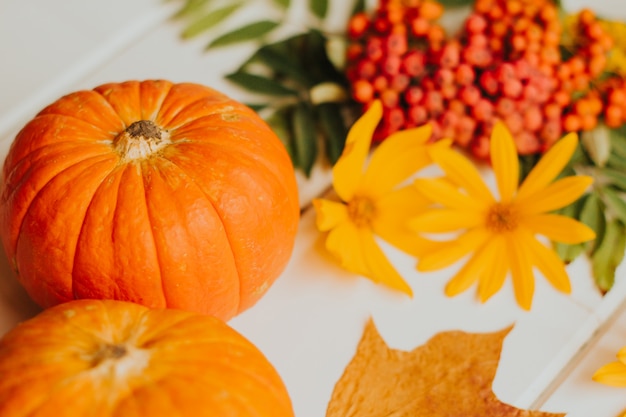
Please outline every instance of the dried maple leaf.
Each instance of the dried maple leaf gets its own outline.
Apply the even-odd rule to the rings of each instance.
[[[381,337],[371,319],[367,325],[354,358],[348,365],[335,387],[326,413],[327,417],[465,417],[562,417],[566,414],[559,414],[522,410],[501,402],[494,394],[491,387],[498,366],[503,340],[511,328],[492,333],[476,334],[454,331],[439,333],[425,344],[409,352],[389,348]]]

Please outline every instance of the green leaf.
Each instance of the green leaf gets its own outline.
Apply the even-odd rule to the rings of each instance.
[[[615,219],[607,224],[604,237],[600,245],[593,255],[591,261],[594,278],[599,288],[604,292],[608,291],[613,285],[615,278],[615,271],[623,259],[626,248],[626,231],[624,226],[620,221]]]
[[[623,158],[626,159],[626,126],[623,125],[622,127],[608,130],[610,134],[612,145],[612,149],[614,153]]]
[[[626,192],[626,173],[615,169],[607,168],[602,168],[596,172],[602,177],[601,181],[608,181],[613,185]]]
[[[290,123],[291,114],[290,113],[290,108],[285,107],[276,111],[270,116],[266,120],[268,124],[284,145],[294,165],[297,166],[297,162],[294,147],[294,143],[293,134]]]
[[[439,0],[437,1],[447,8],[450,7],[458,7],[469,6],[473,4],[475,0]]]
[[[315,126],[313,110],[307,103],[300,102],[295,107],[293,114],[293,121],[295,152],[299,167],[303,170],[307,177],[309,176],[316,160],[318,151],[317,140],[317,132]]]
[[[319,104],[317,107],[317,112],[319,116],[319,124],[325,136],[326,155],[331,165],[334,165],[341,154],[344,148],[348,130],[342,114],[341,104],[331,102]]]
[[[309,0],[309,6],[314,15],[321,19],[325,19],[328,9],[328,0]]]
[[[356,0],[354,6],[353,5],[351,16],[356,15],[354,14],[365,12],[366,8],[366,0]]]
[[[620,194],[610,187],[603,187],[602,192],[604,199],[605,204],[609,210],[611,215],[625,223],[626,223],[626,202]]]
[[[309,76],[306,69],[298,65],[297,61],[294,58],[294,54],[287,51],[282,51],[278,48],[264,47],[259,49],[255,55],[259,60],[275,71],[284,75],[302,85],[303,87],[308,88],[314,84],[314,80]]]
[[[606,223],[604,205],[599,196],[595,193],[590,193],[585,200],[581,210],[579,220],[596,232],[596,239],[585,243],[586,252],[590,255],[596,250],[599,242],[601,241],[605,231]]]
[[[248,24],[232,31],[226,33],[213,40],[206,48],[219,47],[229,45],[236,43],[247,41],[259,38],[270,32],[279,25],[275,21],[263,20]]]
[[[173,15],[173,18],[176,19],[192,14],[203,8],[210,0],[187,0],[183,6]]]
[[[575,244],[568,244],[557,242],[553,242],[553,246],[556,252],[565,263],[568,264],[572,262],[585,251],[585,243]],[[581,212],[589,195],[585,195],[573,203],[557,211],[557,213],[568,217],[576,219],[580,218]]]
[[[282,8],[284,9],[288,9],[290,5],[290,0],[274,0],[274,2]]]
[[[262,76],[241,71],[229,74],[225,78],[252,92],[274,96],[297,96],[298,92],[285,86],[276,80]]]
[[[191,38],[213,27],[229,16],[239,8],[243,4],[239,3],[235,3],[212,11],[200,18],[196,20],[185,29],[182,33],[182,37],[186,39]]]

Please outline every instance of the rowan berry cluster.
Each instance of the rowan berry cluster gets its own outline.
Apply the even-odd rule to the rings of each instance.
[[[573,45],[567,56],[563,56],[562,45],[563,28],[556,5],[551,0],[476,0],[472,12],[465,20],[459,33],[449,38],[437,22],[444,9],[435,0],[381,0],[373,15],[357,14],[349,20],[348,31],[351,41],[348,51],[347,76],[351,83],[353,98],[367,107],[374,99],[380,99],[384,107],[384,115],[374,140],[379,140],[400,129],[413,127],[429,122],[433,127],[433,141],[448,136],[479,158],[488,158],[489,136],[495,121],[503,121],[512,133],[520,154],[530,154],[545,151],[566,131],[591,129],[596,126],[599,117],[607,117],[606,97],[591,85],[605,69],[607,53],[612,45],[611,37],[604,31],[591,11],[581,11],[572,36]],[[626,108],[612,106],[612,123],[626,119]],[[625,86],[614,83],[610,89],[626,94]]]

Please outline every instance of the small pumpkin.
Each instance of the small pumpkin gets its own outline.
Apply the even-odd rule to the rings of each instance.
[[[249,108],[209,87],[191,83],[175,84],[161,79],[107,84],[88,90],[68,94],[45,108],[18,133],[5,159],[0,186],[0,232],[6,253],[27,293],[43,308],[80,298],[98,298],[131,301],[155,308],[165,307],[187,309],[227,319],[250,307],[263,295],[285,267],[293,247],[299,216],[299,204],[293,166],[283,145],[266,123]]]
[[[0,341],[0,412],[3,417],[125,416],[234,417],[294,417],[291,401],[283,381],[271,363],[252,343],[219,319],[187,311],[168,309],[152,309],[133,303],[110,300],[77,300],[53,307],[22,323],[7,333]]]

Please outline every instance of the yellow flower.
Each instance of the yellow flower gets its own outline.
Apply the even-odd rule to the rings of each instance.
[[[488,189],[475,166],[461,154],[448,149],[432,149],[431,156],[448,178],[420,179],[415,180],[415,187],[441,205],[418,216],[410,222],[411,228],[420,233],[442,233],[461,232],[455,239],[439,243],[439,247],[419,259],[418,271],[431,271],[452,265],[473,252],[466,263],[447,285],[446,294],[452,297],[466,290],[478,280],[478,296],[483,303],[500,290],[507,274],[511,273],[517,302],[524,309],[530,309],[534,291],[533,267],[537,268],[555,288],[565,293],[571,292],[569,279],[563,263],[554,251],[549,249],[537,239],[536,235],[542,235],[553,241],[572,244],[594,239],[595,234],[589,227],[571,218],[549,212],[568,205],[578,199],[592,183],[592,178],[587,176],[572,176],[553,181],[570,159],[577,145],[577,135],[570,134],[558,141],[542,158],[519,187],[519,163],[513,138],[503,123],[497,123],[492,132],[490,154],[499,194],[499,201]]]
[[[617,354],[618,361],[607,364],[603,366],[595,372],[592,378],[594,381],[602,383],[606,385],[617,387],[626,387],[626,347],[624,347]]]
[[[426,208],[429,203],[410,183],[402,185],[421,168],[432,163],[427,149],[449,147],[450,141],[440,141],[435,144],[426,144],[431,135],[430,126],[400,131],[386,138],[372,153],[368,164],[366,164],[374,131],[382,116],[382,107],[379,101],[375,101],[366,112],[354,124],[349,131],[343,153],[332,169],[333,187],[341,202],[318,198],[313,201],[317,216],[317,226],[320,231],[328,232],[325,242],[326,249],[335,256],[341,265],[348,270],[367,277],[374,281],[412,296],[412,290],[391,264],[377,243],[376,236],[396,247],[414,256],[421,255],[428,244],[428,240],[419,236],[407,228],[406,221]]]

